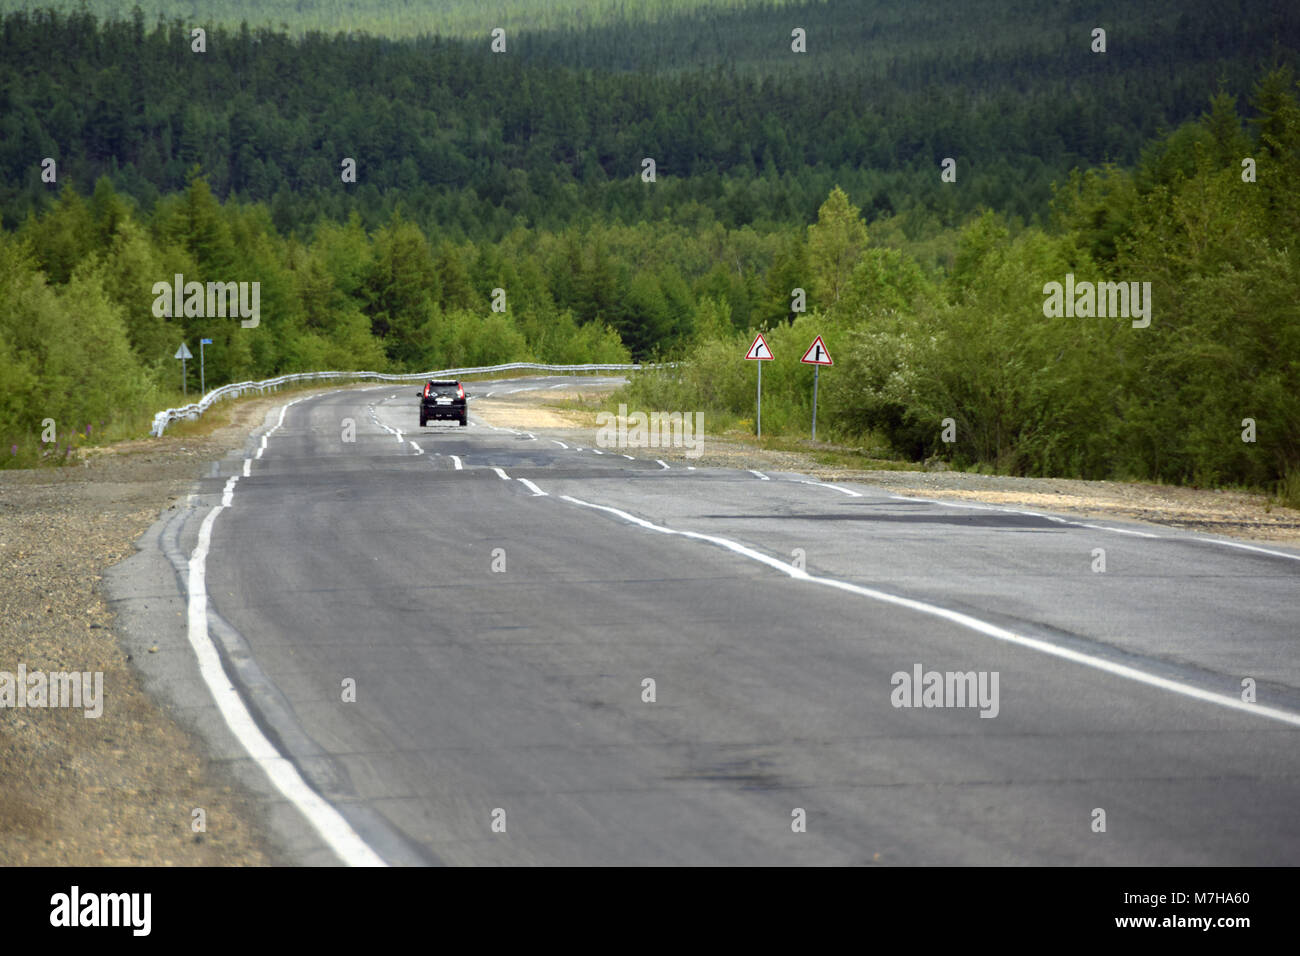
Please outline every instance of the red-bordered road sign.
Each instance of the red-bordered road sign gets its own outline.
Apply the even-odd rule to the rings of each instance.
[[[807,364],[831,366],[833,362],[825,346],[821,336],[819,334],[800,361]]]
[[[746,360],[757,360],[762,361],[769,360],[773,360],[774,357],[762,334],[763,333],[759,333],[751,345],[745,357]]]

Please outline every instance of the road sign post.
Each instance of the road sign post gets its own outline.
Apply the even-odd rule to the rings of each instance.
[[[834,364],[819,334],[800,361],[814,366],[814,383],[812,417],[812,438],[815,442],[816,434],[816,420],[819,376],[820,366]]]
[[[761,370],[763,361],[772,360],[773,356],[761,332],[756,337],[745,356],[746,360],[758,361],[756,412],[756,422],[757,436],[761,438]]]
[[[192,355],[183,341],[173,358],[181,360],[182,366],[182,377],[183,395],[187,396],[187,389],[186,362],[188,359],[192,359]]]
[[[200,343],[201,378],[201,394],[206,394],[204,363],[204,346],[207,344],[213,344],[213,340],[206,338],[201,338]]]

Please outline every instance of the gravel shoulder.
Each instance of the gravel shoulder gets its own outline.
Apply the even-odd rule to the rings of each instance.
[[[284,397],[272,396],[220,406],[191,432],[88,449],[80,465],[0,472],[0,610],[0,672],[103,672],[102,716],[85,717],[85,708],[2,708],[0,717],[0,865],[263,865],[284,862],[270,838],[256,799],[237,785],[168,711],[143,690],[140,678],[122,644],[100,583],[103,570],[134,553],[133,542],[189,492],[202,464],[243,446],[247,436]],[[192,810],[206,811],[206,831],[192,831]]]
[[[1265,495],[1138,483],[996,476],[950,471],[873,470],[826,466],[815,459],[818,450],[835,451],[833,444],[808,442],[808,451],[778,451],[761,448],[739,436],[706,436],[701,456],[689,459],[682,449],[655,448],[652,457],[703,467],[722,467],[805,473],[824,481],[854,481],[875,485],[900,494],[947,500],[961,500],[1021,508],[1030,508],[1102,519],[1122,519],[1252,541],[1300,545],[1300,511],[1271,504]],[[591,401],[602,390],[597,385],[562,390],[512,393],[508,398],[475,399],[473,410],[492,425],[530,430],[588,445],[595,444],[594,412],[568,406],[563,403]],[[627,449],[650,458],[650,450]]]

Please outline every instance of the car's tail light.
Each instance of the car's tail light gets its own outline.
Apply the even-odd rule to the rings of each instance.
[[[423,391],[423,395],[426,399],[430,393],[431,384],[426,384]]]
[[[461,399],[465,399],[465,393],[462,386],[459,382],[457,385],[457,397]]]

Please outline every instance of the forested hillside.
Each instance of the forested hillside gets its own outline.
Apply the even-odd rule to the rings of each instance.
[[[884,3],[687,12],[639,24],[598,4],[595,25],[513,35],[503,55],[479,39],[353,37],[213,26],[195,53],[189,23],[42,13],[8,15],[0,26],[0,434],[19,462],[38,454],[43,419],[120,429],[175,398],[177,343],[209,336],[208,384],[324,367],[407,370],[523,359],[563,362],[680,358],[679,371],[640,379],[633,396],[649,406],[748,415],[754,395],[743,340],[762,327],[780,357],[765,377],[765,427],[806,421],[809,370],[794,361],[816,332],[826,336],[838,364],[822,378],[825,434],[884,443],[896,454],[1021,473],[1245,484],[1300,492],[1300,192],[1300,110],[1296,103],[1297,20],[1282,3],[1185,4],[1173,14],[1146,2],[1061,16],[1053,5]],[[1151,323],[1044,314],[1044,286],[1065,278],[1150,283]],[[180,274],[188,282],[259,282],[262,320],[254,330],[228,318],[159,313],[152,288]],[[805,18],[809,53],[790,51],[790,16]],[[1107,53],[1090,52],[1093,19],[1108,27]],[[956,422],[956,442],[939,440],[943,419]],[[806,291],[807,312],[792,309],[792,290]]]
[[[723,15],[706,29],[688,17],[644,30],[622,27],[522,36],[501,55],[478,42],[310,36],[298,43],[278,31],[210,29],[204,54],[191,52],[190,23],[150,24],[141,16],[100,26],[87,14],[9,16],[0,33],[0,215],[7,226],[48,200],[50,191],[40,180],[39,158],[58,156],[62,179],[88,191],[100,174],[148,207],[158,196],[184,188],[189,167],[199,163],[217,196],[267,201],[278,230],[291,231],[356,210],[371,228],[388,219],[399,204],[410,220],[450,238],[499,238],[517,223],[553,229],[587,216],[633,224],[643,219],[694,219],[700,206],[725,226],[806,224],[835,183],[862,199],[868,217],[913,210],[917,221],[952,226],[983,205],[1032,222],[1043,218],[1055,182],[1080,165],[1135,162],[1144,142],[1196,114],[1220,86],[1242,93],[1272,61],[1294,62],[1300,23],[1284,4],[1189,1],[1175,18],[1146,0],[1111,13],[1106,54],[1090,52],[1090,19],[1060,17],[1058,3],[1033,3],[1026,14],[985,1],[948,6],[894,1]],[[719,51],[762,58],[765,74],[716,65]],[[789,22],[797,14],[808,22],[810,53],[791,53]],[[957,161],[958,189],[939,182],[939,163],[948,156]],[[644,157],[656,160],[657,182],[649,189],[639,178]],[[344,157],[358,161],[355,185],[340,181]],[[619,72],[629,55],[655,71]],[[872,18],[846,12],[870,7]]]
[[[758,7],[790,5],[788,0],[437,0],[432,4],[415,0],[199,0],[0,0],[0,11],[46,8],[68,12],[85,10],[101,18],[128,19],[136,8],[147,18],[187,16],[214,24],[286,27],[295,34],[312,31],[365,33],[393,37],[406,37],[427,34],[464,37],[483,35],[496,26],[510,31],[563,29],[574,25],[595,26],[618,22],[652,24],[700,10],[754,9]]]

